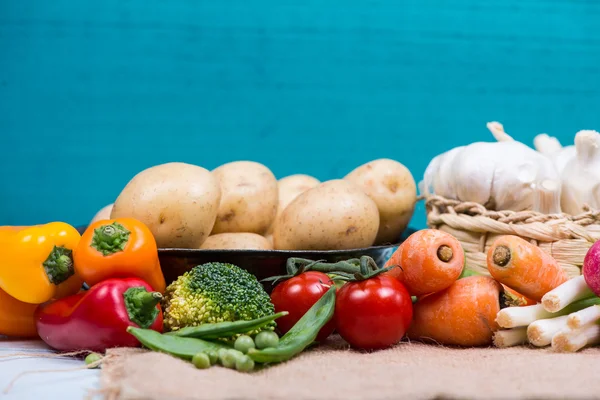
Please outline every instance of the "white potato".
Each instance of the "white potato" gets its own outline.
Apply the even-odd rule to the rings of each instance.
[[[219,183],[209,171],[201,167],[184,163],[174,162],[151,167],[137,174],[125,187],[115,202],[111,215],[112,218],[129,217],[137,219],[146,224],[152,232],[159,248],[171,247],[178,248],[199,248],[209,235],[214,225],[221,197],[221,193]]]
[[[93,218],[90,223],[90,225],[96,222],[96,221],[110,219],[111,214],[113,206],[112,202],[111,204],[107,205],[98,211]]]
[[[376,244],[391,243],[397,243],[402,233],[408,225],[413,215],[417,198],[416,183],[411,173],[402,163],[389,159],[378,159],[360,166],[348,174],[344,179],[358,185],[377,204],[380,218],[379,230],[375,242]]]
[[[254,233],[248,233],[238,232],[236,233],[223,233],[209,236],[206,241],[202,244],[201,249],[243,249],[266,250],[272,250],[272,244],[264,237]]]
[[[271,171],[265,166],[259,163],[248,161],[238,161],[225,164],[213,170],[213,174],[220,184],[222,194],[217,218],[213,229],[212,234],[231,232],[246,232],[264,234],[273,222],[276,215],[278,202],[278,191],[277,180]]]
[[[301,194],[286,207],[276,225],[273,233],[274,245],[275,249],[296,250],[326,250],[353,249],[371,246],[375,239],[379,225],[379,214],[376,204],[357,186],[347,181],[341,180],[332,180],[321,184]]]

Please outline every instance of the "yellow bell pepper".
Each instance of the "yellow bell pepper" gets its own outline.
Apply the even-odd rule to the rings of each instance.
[[[72,252],[79,242],[81,236],[75,228],[68,224],[60,222],[53,222],[48,224],[28,227],[0,227],[0,289],[19,301],[32,304],[40,304],[53,299],[57,299],[77,293],[81,288],[83,281],[76,272],[73,261]]]

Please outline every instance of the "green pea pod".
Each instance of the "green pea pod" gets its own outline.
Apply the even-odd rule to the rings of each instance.
[[[265,363],[270,363],[286,361],[304,350],[305,348],[313,343],[318,333],[325,324],[330,321],[334,314],[336,294],[336,286],[331,286],[328,290],[298,321],[280,340],[277,347],[261,349],[249,349],[247,355],[256,362]]]
[[[289,314],[286,310],[275,314],[252,320],[247,320],[228,322],[209,323],[196,326],[183,328],[179,330],[167,333],[167,335],[172,335],[182,337],[190,337],[204,339],[211,339],[228,338],[237,334],[242,334],[247,333],[264,326],[278,318]]]
[[[232,348],[222,343],[205,341],[201,339],[181,337],[170,335],[165,335],[150,329],[144,329],[132,327],[128,327],[126,331],[134,336],[146,347],[152,350],[165,353],[187,360],[191,360],[197,353],[214,351],[215,352],[222,348],[227,349]]]

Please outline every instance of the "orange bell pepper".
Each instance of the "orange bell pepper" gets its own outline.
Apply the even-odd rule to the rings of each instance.
[[[84,281],[76,274],[72,254],[73,250],[78,244],[81,237],[78,231],[70,225],[62,222],[53,222],[43,225],[24,227],[14,227],[14,229],[1,229],[0,237],[0,288],[12,297],[22,302],[33,304],[40,304],[50,300],[64,297],[79,292]]]
[[[92,286],[106,279],[135,277],[144,280],[156,291],[163,293],[166,287],[165,279],[160,266],[156,241],[149,228],[141,222],[132,218],[118,218],[120,219],[101,220],[91,224],[85,231],[79,244],[74,252],[75,266],[79,274],[88,285]]]
[[[32,304],[21,302],[8,295],[6,292],[0,289],[0,335],[29,338],[38,336],[34,314],[38,306],[37,304]]]

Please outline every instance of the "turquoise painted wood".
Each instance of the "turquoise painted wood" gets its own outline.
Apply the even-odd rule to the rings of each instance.
[[[513,136],[530,144],[536,133],[549,132],[568,144],[578,129],[600,129],[600,29],[600,2],[593,0],[488,0],[484,1],[310,0],[233,0],[209,1],[112,0],[79,2],[68,0],[0,0],[0,224],[29,224],[61,219],[74,224],[86,223],[99,208],[112,201],[131,177],[143,168],[170,161],[184,161],[212,168],[231,160],[252,159],[269,165],[278,177],[302,171],[324,180],[342,176],[356,166],[379,157],[391,157],[408,165],[418,181],[430,159],[441,151],[477,140],[491,140],[484,123],[499,119]],[[418,208],[413,225],[425,226],[423,207]]]

